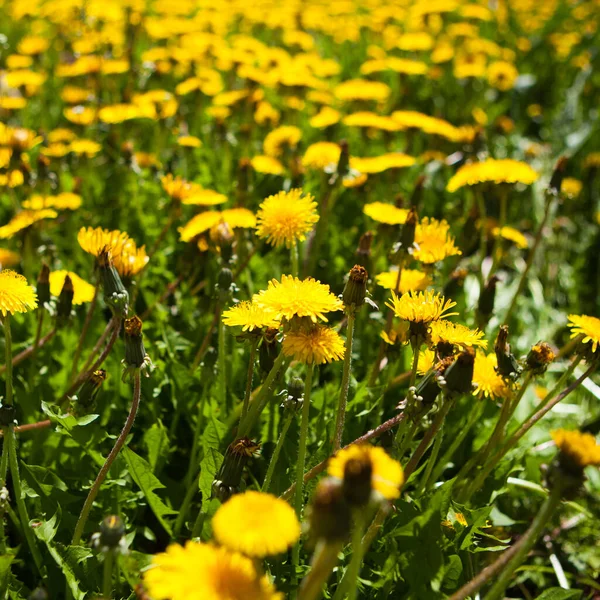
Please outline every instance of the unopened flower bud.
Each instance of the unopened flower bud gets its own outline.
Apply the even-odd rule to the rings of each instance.
[[[50,287],[49,278],[50,270],[48,265],[44,263],[42,267],[38,276],[37,282],[36,289],[38,300],[39,305],[43,307],[50,299]]]
[[[7,427],[14,424],[16,416],[16,412],[13,405],[2,404],[0,407],[0,427]]]
[[[116,515],[111,515],[104,518],[100,526],[100,531],[96,533],[92,536],[92,546],[103,553],[116,552],[124,553],[126,549],[125,542],[125,526],[122,518]]]
[[[124,286],[118,273],[113,265],[108,249],[104,249],[99,253],[97,262],[99,267],[104,293],[105,302],[109,305],[113,313],[124,318],[127,314],[129,298],[128,292]]]
[[[358,246],[356,250],[356,255],[358,263],[366,268],[368,266],[371,253],[371,246],[373,238],[373,233],[370,231],[368,231],[360,237]]]
[[[499,279],[497,276],[493,275],[482,290],[481,290],[478,303],[478,319],[480,327],[483,329],[489,320],[493,313],[496,293],[496,286]]]
[[[220,295],[226,295],[230,292],[233,281],[233,273],[229,268],[223,267],[219,273],[217,281],[217,286]]]
[[[68,319],[70,317],[72,309],[74,294],[74,290],[73,283],[70,276],[66,275],[62,289],[59,296],[57,307],[57,315],[58,319],[63,321]]]
[[[548,189],[551,193],[557,194],[561,191],[562,182],[564,178],[568,161],[567,157],[563,156],[558,159],[553,172],[551,178]]]
[[[466,394],[471,392],[475,357],[475,351],[471,348],[467,348],[458,355],[453,363],[447,369],[444,374],[447,390],[452,393],[457,395]]]
[[[368,273],[366,269],[360,265],[356,265],[349,271],[349,276],[343,291],[342,296],[343,301],[346,307],[359,307],[364,304],[367,291]]]
[[[343,541],[348,538],[351,526],[351,511],[344,494],[341,482],[333,478],[325,478],[319,483],[312,501],[309,514],[310,534],[314,539],[323,539],[329,542]]]
[[[544,373],[550,363],[554,361],[555,355],[550,345],[544,342],[533,345],[527,356],[526,361],[527,368],[532,371],[533,374],[540,375]]]
[[[413,246],[415,237],[416,227],[418,223],[418,214],[415,207],[411,207],[407,215],[406,220],[402,227],[400,238],[401,247],[405,250],[407,250]]]
[[[276,359],[279,353],[279,345],[277,341],[277,337],[279,330],[275,328],[267,328],[264,333],[262,340],[259,347],[259,366],[262,372],[265,374],[269,373],[273,367]]]
[[[98,393],[107,376],[106,370],[100,369],[93,372],[83,383],[77,393],[77,399],[74,406],[74,412],[75,416],[80,417],[91,413],[95,408],[95,401]]]
[[[508,342],[508,334],[509,330],[507,324],[500,327],[494,348],[497,360],[497,365],[496,370],[501,377],[516,380],[522,371],[522,369],[517,360],[511,351],[510,345]]]
[[[296,411],[302,405],[304,392],[304,383],[300,377],[292,377],[288,383],[287,392],[281,406],[286,410]]]
[[[144,346],[143,341],[142,330],[143,324],[140,318],[134,315],[132,318],[126,319],[124,323],[125,359],[125,364],[129,367],[140,368],[144,363],[147,355]]]
[[[259,450],[260,444],[254,442],[248,438],[241,438],[231,443],[228,447],[221,467],[212,484],[212,490],[213,496],[224,502],[235,493],[239,491],[243,473],[245,468],[250,460]]]
[[[340,181],[348,174],[349,170],[349,146],[347,140],[343,140],[339,142],[340,150],[340,154],[337,166],[337,172],[338,180]]]
[[[249,177],[251,166],[251,161],[247,158],[241,158],[238,163],[238,172],[237,187],[238,197],[242,196],[248,192],[249,186]]]
[[[349,459],[344,466],[343,484],[342,484],[344,496],[349,504],[356,507],[364,506],[368,504],[371,493],[372,464],[368,456],[363,456]]]
[[[410,199],[410,203],[411,207],[417,211],[419,207],[422,198],[424,186],[426,179],[426,175],[420,175],[415,182],[412,194]]]
[[[223,261],[226,265],[231,260],[233,253],[233,244],[234,238],[232,228],[225,222],[220,222],[211,229],[209,234],[211,240],[219,250]]]

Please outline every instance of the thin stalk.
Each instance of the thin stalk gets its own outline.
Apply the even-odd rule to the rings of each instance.
[[[347,596],[348,600],[355,600],[357,595],[358,587],[358,579],[363,557],[362,548],[362,539],[365,527],[364,516],[361,512],[356,511],[355,518],[355,522],[352,535],[352,544],[353,552],[350,564],[348,568],[348,573],[349,587]]]
[[[421,343],[421,339],[419,335],[416,335],[412,346],[413,350],[413,358],[409,383],[408,388],[409,392],[405,401],[406,405],[404,410],[408,416],[415,402],[415,397],[411,390],[415,385],[418,367],[419,357],[419,351]],[[398,429],[396,437],[396,443],[400,444],[406,434],[406,430],[410,423],[410,419],[405,419]]]
[[[227,405],[227,392],[226,369],[226,348],[225,325],[223,322],[222,318],[219,318],[218,327],[218,364],[217,368],[218,374],[218,393],[219,405],[222,411],[229,407]]]
[[[508,191],[504,185],[500,192],[500,205],[499,228],[498,234],[495,237],[492,256],[493,260],[491,268],[488,277],[491,278],[496,271],[500,261],[501,251],[501,242],[502,238],[501,233],[502,229],[505,225],[507,220],[507,213]]]
[[[317,544],[311,564],[311,568],[309,572],[303,580],[299,592],[299,600],[318,600],[322,597],[323,588],[338,561],[338,555],[343,546],[343,542],[327,542],[320,540]]]
[[[487,241],[485,225],[487,216],[486,211],[485,202],[481,193],[476,186],[472,189],[476,197],[477,206],[479,211],[480,229],[480,254],[481,252],[480,266],[477,274],[480,287],[480,296],[485,286],[485,279],[483,273],[483,263],[486,257],[486,245]]]
[[[9,426],[5,442],[7,447],[5,451],[8,452],[8,459],[14,493],[14,499],[16,503],[19,516],[24,535],[38,571],[43,577],[44,571],[43,560],[35,539],[25,503],[22,494],[21,482],[17,455],[16,442],[16,438],[13,427]]]
[[[255,364],[258,341],[258,339],[252,339],[250,343],[250,354],[247,375],[245,392],[240,421],[244,419],[248,411],[249,404],[252,391],[253,376]]]
[[[486,600],[501,600],[504,596],[504,592],[508,587],[516,569],[521,565],[540,536],[546,525],[560,504],[562,489],[561,485],[555,485],[551,490],[550,495],[545,501],[530,527],[517,544],[519,546],[517,550],[507,563],[492,587],[486,595]]]
[[[437,462],[443,438],[444,426],[444,422],[442,422],[438,433],[435,437],[434,443],[431,454],[427,462],[426,468],[421,483],[419,491],[420,493],[428,488],[433,469]]]
[[[74,380],[77,370],[78,364],[83,348],[84,342],[91,324],[93,315],[95,311],[100,285],[99,281],[95,285],[94,295],[89,305],[83,327],[81,331],[75,353],[73,357],[72,366],[69,378],[70,382]]]
[[[517,300],[521,294],[527,280],[527,277],[532,266],[536,254],[542,240],[543,232],[549,218],[551,212],[552,200],[552,196],[549,195],[546,200],[545,209],[544,214],[536,233],[535,238],[527,259],[525,268],[521,274],[517,288],[513,296],[503,321],[506,324],[508,324],[513,311],[516,305]]]
[[[299,258],[298,245],[297,241],[294,241],[290,249],[291,259],[291,272],[293,277],[298,277],[299,269]]]
[[[198,469],[197,460],[198,452],[202,431],[202,427],[204,423],[204,410],[206,401],[207,393],[206,389],[203,389],[198,408],[196,423],[194,430],[192,448],[190,454],[188,469],[184,481],[184,487],[187,489],[190,485],[194,472]]]
[[[203,358],[206,351],[210,343],[210,339],[216,325],[219,320],[220,314],[220,308],[218,304],[217,305],[212,320],[200,346],[195,356],[190,371],[195,372]]]
[[[334,432],[333,449],[334,454],[340,449],[343,433],[348,395],[349,384],[351,369],[351,362],[353,342],[353,337],[355,321],[355,308],[353,306],[348,309],[347,327],[343,370],[342,381],[338,399],[338,408]]]
[[[114,554],[112,550],[105,554],[103,569],[103,600],[112,600],[112,582],[113,576]]]
[[[173,530],[173,537],[177,539],[184,523],[192,501],[195,495],[198,491],[199,473],[198,473],[195,478],[185,489],[187,490],[183,501],[180,507],[179,512]]]
[[[139,370],[135,372],[134,381],[134,387],[131,408],[124,426],[114,446],[101,469],[89,492],[83,507],[76,526],[71,545],[78,545],[81,539],[85,525],[94,501],[98,494],[101,486],[105,479],[114,461],[124,445],[133,425],[139,405],[141,396],[141,376]]]
[[[283,421],[282,429],[272,455],[262,487],[262,492],[268,492],[271,484],[273,474],[279,458],[280,453],[284,444],[287,433],[293,419],[294,415],[293,411],[288,411]]]
[[[33,357],[40,343],[43,324],[45,313],[46,312],[43,307],[40,307],[39,310],[38,320],[37,324],[36,333],[33,346],[32,347],[31,356]]]
[[[6,396],[3,402],[4,405],[9,406],[13,406],[13,372],[12,349],[12,339],[10,321],[10,315],[8,312],[4,318],[3,324],[5,339],[5,368],[6,390]]]
[[[54,337],[58,329],[54,328],[45,336],[39,340],[37,346],[32,345],[27,348],[14,356],[13,355],[12,362],[12,366],[13,368],[22,362],[26,359],[34,356],[35,352],[38,349],[42,347]],[[0,365],[0,375],[6,371],[6,365]]]
[[[296,483],[294,507],[299,520],[302,521],[303,495],[303,479],[305,466],[307,439],[308,435],[310,403],[313,377],[314,365],[309,362],[306,371],[304,397],[303,402],[297,465],[296,472]],[[299,564],[300,552],[300,542],[294,546],[292,553],[292,575],[295,580],[296,577],[296,569]]]

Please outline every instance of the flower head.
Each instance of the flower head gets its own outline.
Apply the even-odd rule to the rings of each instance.
[[[350,162],[350,167],[362,173],[371,174],[380,173],[390,169],[402,168],[412,166],[417,162],[414,157],[398,152],[393,152],[374,157],[351,157]]]
[[[577,431],[570,431],[563,429],[559,429],[551,432],[551,436],[555,443],[562,453],[566,455],[571,462],[581,468],[591,465],[600,466],[600,445],[597,444],[593,435],[589,433],[584,433]]]
[[[124,277],[132,277],[136,275],[145,267],[149,260],[149,256],[147,254],[144,246],[138,248],[133,240],[129,239],[120,249],[120,251],[113,253],[113,264],[119,274]]]
[[[254,171],[265,174],[280,175],[284,173],[285,169],[282,163],[278,159],[265,155],[257,155],[252,158],[250,162]]]
[[[575,198],[579,196],[583,188],[583,184],[581,180],[575,179],[576,178],[567,177],[562,180],[560,189],[563,194],[569,198]]]
[[[284,552],[300,538],[300,524],[292,507],[286,502],[270,494],[252,491],[233,496],[219,508],[212,520],[213,533],[218,543],[233,551],[239,552],[252,558],[262,558]]]
[[[392,309],[397,317],[412,323],[420,323],[429,324],[430,322],[458,314],[447,312],[456,305],[456,301],[446,300],[443,296],[433,291],[426,291],[424,292],[408,292],[399,297],[392,291],[392,302],[385,305]]]
[[[328,461],[328,475],[343,480],[347,464],[352,461],[369,461],[371,465],[371,488],[389,501],[399,497],[401,487],[404,482],[404,474],[400,463],[394,460],[381,448],[365,444],[354,444],[341,450]]]
[[[49,276],[50,286],[50,292],[52,296],[59,297],[64,285],[66,276],[69,276],[73,285],[74,296],[72,302],[75,305],[91,302],[95,294],[95,287],[81,278],[75,273],[64,270],[58,271],[52,271]]]
[[[250,210],[243,208],[234,208],[221,211],[206,211],[199,214],[194,217],[185,225],[178,230],[180,233],[180,239],[185,242],[192,240],[197,236],[211,229],[216,225],[222,222],[227,223],[232,229],[237,228],[251,228],[255,227],[256,221],[256,217]]]
[[[25,277],[11,270],[2,270],[0,273],[0,312],[4,315],[18,313],[24,313],[37,307],[37,296],[33,287],[29,285]]]
[[[432,218],[424,217],[418,224],[415,230],[415,237],[414,242],[416,248],[413,253],[414,258],[426,264],[432,264],[451,256],[462,254],[461,250],[455,246],[454,239],[449,233],[450,227],[446,220],[439,221]]]
[[[473,375],[473,382],[476,387],[476,394],[479,398],[486,397],[493,400],[497,398],[505,398],[511,393],[503,378],[496,372],[497,360],[495,353],[485,354],[481,352],[477,352],[475,359]]]
[[[430,328],[430,338],[433,345],[440,343],[444,343],[463,347],[480,347],[485,349],[487,346],[487,342],[484,338],[484,333],[478,330],[472,330],[461,324],[454,323],[446,320],[438,320],[432,322]]]
[[[364,205],[363,209],[363,213],[378,222],[390,225],[405,224],[409,210],[403,208],[399,208],[392,204],[380,202],[375,202]]]
[[[184,547],[177,544],[170,545],[165,552],[154,556],[151,566],[144,574],[144,583],[150,595],[157,600],[262,600],[283,600],[283,595],[277,592],[266,576],[261,576],[251,559],[237,553],[231,552],[225,548],[202,543],[188,541]]]
[[[448,192],[454,192],[464,186],[469,186],[487,182],[498,183],[513,183],[532,184],[538,179],[539,174],[528,165],[522,162],[510,159],[488,159],[484,161],[463,165],[453,177],[449,181],[446,188]]]
[[[331,165],[337,165],[341,152],[341,148],[339,144],[331,142],[322,141],[310,145],[306,150],[302,160],[302,165],[306,168],[318,170],[322,170]]]
[[[329,286],[321,283],[312,278],[301,280],[290,275],[283,275],[281,282],[274,279],[270,281],[267,290],[263,290],[254,296],[253,302],[273,312],[275,318],[290,320],[295,317],[309,317],[315,324],[318,319],[326,321],[325,313],[343,309],[343,302],[331,293]]]
[[[584,336],[582,340],[582,344],[591,344],[592,348],[592,352],[595,352],[600,345],[600,319],[596,317],[584,315],[577,315],[571,314],[569,317],[569,326],[571,329],[571,338],[574,338],[580,335]]]
[[[503,226],[502,228],[498,227],[494,227],[492,230],[492,235],[501,237],[509,241],[514,242],[517,247],[521,249],[525,249],[528,247],[528,243],[527,239],[521,232],[514,228],[509,226]]]
[[[241,326],[243,331],[252,331],[256,329],[271,327],[272,328],[279,328],[279,321],[273,316],[272,312],[264,307],[252,302],[244,301],[223,312],[223,323],[228,326]]]
[[[307,328],[303,328],[297,331],[291,331],[286,334],[283,341],[282,349],[285,355],[307,364],[322,364],[343,359],[345,352],[345,345],[343,340],[336,331],[328,327],[321,325],[317,325]]]
[[[302,137],[302,132],[298,127],[292,126],[282,126],[268,133],[263,142],[263,148],[266,155],[271,157],[278,158],[283,154],[285,147],[295,148]]]
[[[0,248],[0,269],[13,266],[19,263],[21,259],[20,255],[10,250],[4,248]]]
[[[7,239],[12,237],[17,233],[39,221],[46,219],[53,219],[57,217],[58,213],[51,209],[45,209],[43,210],[24,210],[15,215],[8,223],[0,228],[0,239]]]
[[[264,199],[257,214],[257,235],[266,239],[272,245],[279,246],[284,245],[289,248],[297,241],[305,240],[307,234],[318,220],[319,216],[316,211],[317,205],[312,195],[302,196],[302,189],[293,189],[288,192],[283,191]]]
[[[113,258],[120,253],[123,247],[130,239],[127,233],[116,230],[111,231],[101,228],[89,228],[81,228],[77,238],[80,245],[84,251],[97,257],[103,250],[108,250]]]
[[[428,274],[416,269],[403,269],[401,274],[400,281],[399,292],[402,294],[412,291],[422,291],[432,284],[432,279]],[[378,274],[376,277],[377,284],[386,289],[395,290],[398,277],[398,269]]]

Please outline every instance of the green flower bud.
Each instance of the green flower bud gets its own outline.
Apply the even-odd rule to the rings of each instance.
[[[475,351],[471,348],[467,348],[458,355],[455,360],[448,368],[444,374],[447,390],[453,394],[458,395],[467,394],[471,392],[475,357]]]
[[[50,287],[49,278],[50,270],[48,265],[44,263],[41,269],[37,280],[37,284],[36,288],[38,299],[39,306],[43,307],[47,303],[50,301]]]
[[[66,275],[62,289],[59,296],[57,307],[57,318],[62,321],[65,321],[70,318],[73,303],[74,291],[73,283],[69,275]]]
[[[308,520],[310,525],[310,534],[313,539],[323,539],[329,542],[343,541],[348,538],[351,527],[351,510],[346,500],[341,481],[329,477],[322,480],[317,488],[310,507]]]
[[[108,250],[104,249],[98,256],[98,264],[102,283],[104,291],[104,297],[107,304],[115,314],[124,318],[127,314],[129,298],[128,292],[124,286],[118,273],[114,267]]]
[[[366,269],[360,265],[356,265],[349,271],[349,276],[342,294],[342,299],[346,307],[348,308],[353,306],[358,308],[364,304],[367,291],[368,273]]]

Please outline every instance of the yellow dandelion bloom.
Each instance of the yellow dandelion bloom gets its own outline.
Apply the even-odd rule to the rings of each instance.
[[[429,348],[425,348],[419,352],[419,357],[417,367],[417,373],[421,375],[425,375],[427,373],[433,368],[437,361],[435,351]]]
[[[309,317],[315,324],[319,318],[326,322],[325,313],[343,309],[343,302],[331,292],[329,286],[321,283],[312,278],[301,280],[290,275],[283,275],[281,282],[274,279],[269,282],[267,290],[263,290],[254,296],[253,302],[273,312],[276,319],[290,320],[295,317]]]
[[[401,321],[397,323],[394,323],[389,331],[385,331],[380,332],[380,336],[386,344],[391,345],[397,344],[402,345],[408,343],[410,335],[410,325],[408,321]]]
[[[70,151],[78,155],[84,155],[88,157],[92,157],[101,151],[102,147],[100,144],[92,140],[86,139],[79,139],[71,142],[69,148],[70,146]]]
[[[393,291],[392,294],[392,302],[385,305],[393,310],[395,315],[401,319],[413,323],[427,323],[459,314],[455,312],[451,313],[447,312],[457,304],[453,300],[445,300],[444,296],[432,291],[426,291],[424,292],[408,292],[398,297]]]
[[[389,116],[384,116],[368,111],[361,111],[346,116],[343,120],[343,124],[349,127],[362,127],[382,130],[385,131],[398,131],[404,128],[402,126]]]
[[[462,254],[461,250],[455,246],[454,239],[449,233],[450,227],[446,220],[439,221],[432,218],[424,217],[418,224],[415,231],[415,249],[413,253],[413,257],[420,262],[427,264],[432,264],[451,256]]]
[[[428,274],[418,270],[408,269],[403,269],[400,280],[399,292],[402,294],[412,291],[422,291],[432,284],[432,279]],[[395,290],[398,276],[398,269],[378,274],[376,277],[377,284],[386,289]]]
[[[149,260],[149,257],[146,252],[145,245],[138,248],[133,240],[129,239],[123,245],[118,252],[113,251],[112,255],[114,266],[119,274],[124,277],[132,277],[136,275],[145,267]]]
[[[19,263],[21,259],[20,255],[8,249],[0,248],[0,269],[13,266]]]
[[[331,142],[318,142],[310,145],[306,150],[302,160],[302,165],[306,168],[318,170],[322,170],[331,165],[337,165],[342,150],[338,144]]]
[[[282,126],[270,132],[265,138],[263,144],[264,153],[268,156],[276,158],[280,157],[283,153],[286,146],[293,149],[296,147],[302,136],[302,132],[298,127],[292,126]]]
[[[0,239],[7,239],[12,237],[17,233],[44,219],[54,219],[59,215],[56,211],[49,209],[35,211],[31,210],[23,210],[12,218],[9,223],[1,227],[0,228]]]
[[[73,300],[73,304],[78,305],[92,301],[95,293],[95,288],[91,284],[79,277],[76,273],[64,270],[52,271],[49,276],[50,288],[51,296],[59,297],[67,275],[72,279],[74,293]]]
[[[186,205],[213,206],[222,204],[227,202],[228,198],[225,195],[209,189],[199,189],[192,194],[186,197],[181,202]]]
[[[184,547],[172,543],[165,552],[154,556],[150,567],[144,574],[144,584],[150,596],[156,600],[283,600],[283,594],[278,593],[267,577],[258,572],[253,560],[238,553],[231,552],[225,548],[197,542],[188,541]]]
[[[180,232],[180,239],[185,242],[189,241],[220,223],[225,222],[232,228],[253,228],[256,224],[256,217],[250,210],[243,208],[236,208],[220,211],[207,211],[199,214],[194,217],[185,225],[177,230]]]
[[[480,398],[486,397],[493,400],[497,398],[507,398],[510,394],[510,390],[505,383],[502,377],[496,372],[497,360],[495,353],[485,354],[481,352],[477,352],[475,359],[473,375],[473,383],[476,387],[476,395]]]
[[[219,544],[233,551],[239,552],[252,558],[262,558],[283,553],[299,540],[300,534],[300,524],[293,508],[286,502],[270,494],[253,491],[249,491],[235,495],[218,509],[212,521],[214,537]]]
[[[461,324],[454,323],[446,320],[439,320],[431,323],[429,334],[430,338],[432,344],[444,343],[466,347],[480,347],[485,349],[487,346],[487,342],[484,338],[484,333],[477,329],[473,330]]]
[[[202,146],[202,142],[198,137],[190,135],[182,136],[177,138],[177,144],[182,147],[196,148],[200,148]]]
[[[528,165],[526,163],[510,159],[488,159],[484,161],[463,165],[451,179],[446,186],[446,190],[450,192],[454,192],[462,187],[488,182],[497,183],[513,183],[532,184],[538,179],[539,174]]]
[[[163,189],[170,198],[177,201],[182,201],[201,192],[203,188],[198,184],[186,180],[179,176],[174,177],[172,174],[168,174],[161,178],[161,184]]]
[[[119,254],[124,246],[130,239],[127,233],[116,230],[111,231],[100,228],[82,227],[77,236],[78,242],[84,251],[97,257],[105,248],[112,254],[113,258]]]
[[[261,204],[257,216],[257,236],[266,239],[269,244],[276,246],[284,245],[289,248],[297,241],[303,241],[315,223],[320,219],[316,211],[317,204],[311,194],[302,196],[302,189],[293,189],[288,192],[283,191],[268,197]]]
[[[390,169],[409,167],[415,164],[417,160],[413,157],[399,152],[395,152],[373,157],[350,157],[350,166],[362,173],[371,174],[380,173]]]
[[[308,364],[323,364],[344,359],[345,349],[345,345],[344,341],[337,332],[330,328],[322,325],[317,325],[307,330],[293,331],[286,334],[283,341],[282,349],[284,354],[291,357],[298,361]]]
[[[583,183],[579,180],[574,178],[567,177],[562,180],[561,187],[561,192],[566,196],[570,198],[575,198],[579,196],[581,192],[583,187]]]
[[[582,468],[592,465],[595,466],[600,466],[600,445],[597,444],[594,436],[589,433],[584,433],[577,431],[570,431],[563,429],[559,429],[550,432],[553,440],[562,453],[566,455],[570,461]]]
[[[370,461],[372,467],[371,484],[372,489],[388,500],[392,500],[398,498],[400,494],[400,489],[404,482],[404,474],[400,463],[392,459],[382,448],[364,444],[354,444],[341,450],[328,461],[328,474],[343,481],[346,464],[351,460]]]
[[[24,313],[37,307],[37,295],[33,287],[29,285],[25,277],[11,270],[2,270],[0,273],[0,311],[4,317],[8,314]]]
[[[351,79],[343,82],[336,86],[333,92],[336,98],[339,100],[347,102],[359,100],[366,100],[385,101],[391,93],[391,88],[385,83],[363,79]]]
[[[442,119],[437,118],[415,111],[394,111],[391,116],[392,120],[404,129],[418,129],[428,134],[443,137],[451,141],[456,142],[463,141],[464,133],[461,129]]]
[[[495,88],[501,91],[506,91],[513,88],[518,77],[518,72],[516,68],[512,63],[505,61],[497,61],[490,64],[487,68],[487,78],[490,85]]]
[[[333,108],[326,106],[324,106],[320,111],[309,120],[309,125],[314,128],[323,129],[331,126],[339,122],[341,118],[341,113]]]
[[[363,213],[378,222],[391,225],[405,224],[409,209],[399,208],[392,204],[380,202],[375,202],[364,205],[363,209]]]
[[[509,226],[504,226],[501,228],[495,226],[492,230],[492,235],[496,237],[500,236],[501,237],[509,241],[514,242],[517,247],[521,249],[525,249],[528,247],[528,243],[527,239],[521,232],[514,228]]]
[[[64,192],[55,196],[48,196],[34,195],[22,203],[22,205],[25,209],[34,210],[40,210],[48,208],[52,208],[60,210],[76,210],[82,206],[82,199],[79,195],[69,192]]]
[[[254,329],[271,327],[275,328],[279,327],[280,323],[269,310],[252,302],[247,301],[243,301],[227,310],[222,313],[223,323],[228,326],[241,326],[243,331],[253,331]]]
[[[254,171],[265,174],[280,175],[284,173],[285,169],[282,163],[278,160],[270,156],[262,155],[257,155],[251,159],[250,163]]]
[[[597,348],[600,347],[600,319],[596,317],[584,315],[577,315],[571,314],[569,317],[569,326],[571,330],[571,338],[574,338],[583,335],[582,343],[592,345],[592,352],[596,352]]]

